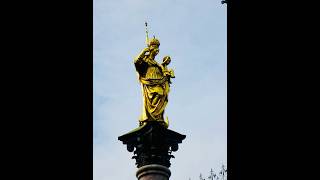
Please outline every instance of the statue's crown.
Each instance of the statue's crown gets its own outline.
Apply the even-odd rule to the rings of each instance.
[[[160,46],[160,44],[159,40],[154,37],[154,38],[149,41],[149,46],[154,45]]]

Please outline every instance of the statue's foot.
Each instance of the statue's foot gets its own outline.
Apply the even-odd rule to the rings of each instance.
[[[168,118],[165,120],[162,119],[158,120],[149,120],[139,121],[139,126],[141,126],[145,125],[149,122],[156,122],[165,127],[166,128],[168,128],[169,124],[169,122]]]
[[[143,126],[143,125],[147,124],[147,121],[139,121],[139,126]]]

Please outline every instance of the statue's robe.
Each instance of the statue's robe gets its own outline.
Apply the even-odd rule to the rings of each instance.
[[[143,57],[137,57],[134,62],[137,71],[139,75],[139,80],[141,84],[143,93],[143,108],[141,117],[139,122],[152,121],[164,121],[163,117],[165,108],[168,102],[169,84],[169,77],[164,75],[162,71],[162,67],[156,61],[152,59],[147,56]]]

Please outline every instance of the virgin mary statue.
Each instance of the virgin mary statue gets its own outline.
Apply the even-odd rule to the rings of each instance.
[[[159,49],[160,43],[155,37],[149,41],[148,47],[143,49],[139,55],[134,59],[134,64],[137,72],[139,76],[139,80],[141,84],[142,88],[143,96],[143,107],[141,116],[139,120],[140,126],[150,121],[156,121],[160,123],[166,127],[168,127],[168,119],[164,120],[164,111],[166,106],[168,102],[168,94],[170,90],[170,78],[174,78],[174,74],[173,70],[168,70],[167,65],[171,62],[171,58],[168,56],[164,57],[162,64],[158,64],[154,57],[159,53]]]

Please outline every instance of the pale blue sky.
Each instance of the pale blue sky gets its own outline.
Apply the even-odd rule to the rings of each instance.
[[[130,158],[134,155],[128,152],[123,144],[117,140],[117,137],[137,127],[142,105],[141,89],[137,77],[133,63],[133,59],[145,46],[145,31],[144,22],[148,21],[149,31],[149,36],[155,35],[160,41],[160,52],[156,59],[159,63],[165,55],[170,55],[172,60],[169,67],[174,69],[176,77],[172,82],[168,105],[164,114],[169,117],[171,129],[187,136],[177,151],[172,154],[177,158],[171,159],[171,167],[172,175],[170,179],[178,180],[199,179],[199,174],[208,175],[211,167],[218,172],[222,163],[227,164],[227,31],[227,22],[226,5],[222,5],[220,0],[123,0],[94,0],[93,19],[94,25],[93,29],[94,91],[94,135],[93,174],[94,180],[130,180],[135,179],[136,166],[134,160]]]

